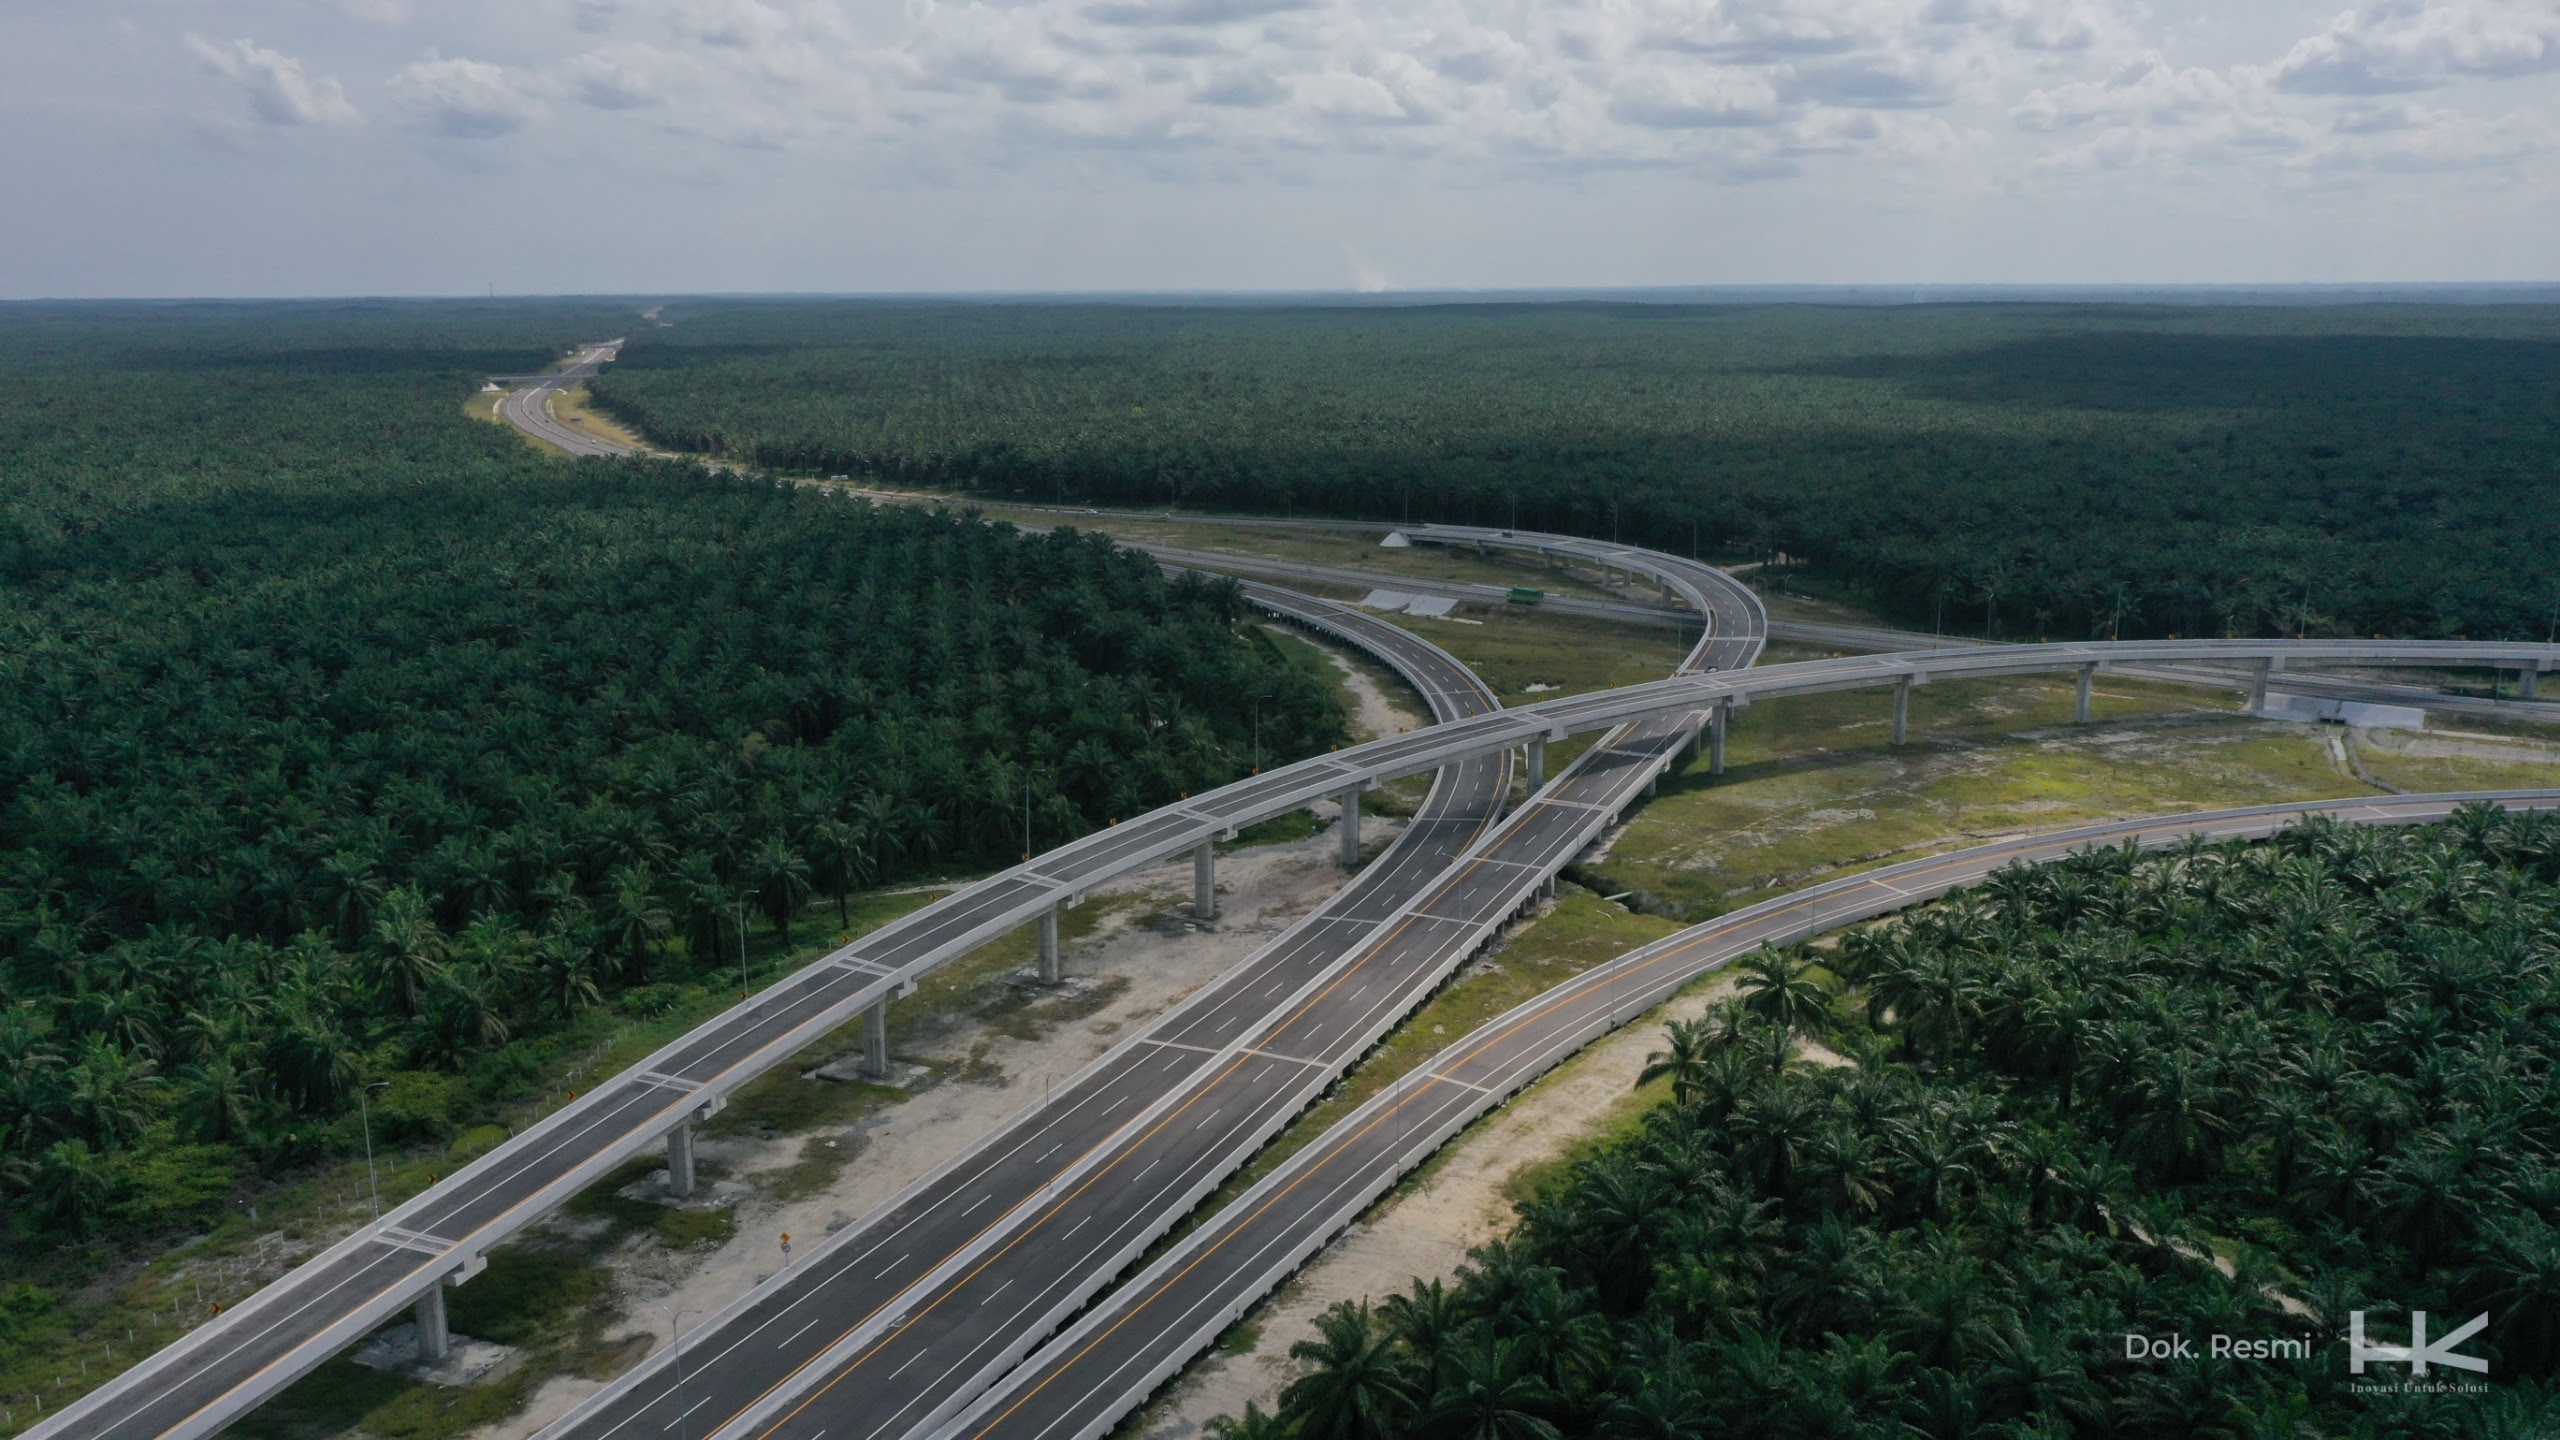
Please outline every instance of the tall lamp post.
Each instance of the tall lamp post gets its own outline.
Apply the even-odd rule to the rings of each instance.
[[[1613,954],[1612,966],[1623,956],[1623,941],[1620,920],[1623,907],[1610,913]],[[1619,991],[1625,975],[1614,975],[1610,981],[1609,1014],[1613,1026],[1618,1023],[1617,1006],[1621,996]],[[1616,904],[1635,894],[1632,890],[1603,897],[1605,903]]]
[[[748,964],[746,911],[749,903],[760,896],[761,890],[744,891],[738,899],[735,910],[740,956],[741,986],[741,1000],[748,998],[751,992]]]
[[[389,1087],[390,1081],[370,1082],[360,1088],[359,1096],[372,1216],[377,1223],[380,1218],[379,1194],[369,1120],[369,1094],[372,1089]]]
[[[671,1301],[653,1302],[653,1308],[664,1308],[670,1313],[671,1355],[674,1372],[674,1394],[677,1411],[674,1427],[680,1440],[690,1440],[689,1416],[685,1396],[681,1346],[680,1318],[686,1314],[700,1315],[701,1311],[692,1307],[677,1308]]]

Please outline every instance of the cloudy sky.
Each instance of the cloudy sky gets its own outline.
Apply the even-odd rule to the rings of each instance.
[[[2560,280],[2560,0],[2394,0],[2341,11],[2334,0],[417,0],[413,0],[7,0],[0,21],[0,296],[376,293],[1469,288],[1820,282],[2319,282]]]

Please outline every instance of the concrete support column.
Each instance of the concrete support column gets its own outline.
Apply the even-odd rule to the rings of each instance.
[[[2273,666],[2271,660],[2263,659],[2256,662],[2248,710],[2252,713],[2263,713],[2266,704],[2269,676]]]
[[[885,1079],[889,1072],[889,1051],[886,1020],[886,1002],[884,998],[863,1012],[863,1053],[862,1074],[874,1079]]]
[[[444,1281],[440,1278],[415,1303],[413,1313],[421,1360],[431,1362],[443,1359],[451,1350],[451,1336],[447,1312]]]
[[[691,1196],[696,1186],[693,1126],[689,1122],[677,1125],[668,1135],[668,1189],[670,1194],[679,1198]]]
[[[1058,908],[1053,905],[1042,912],[1038,920],[1038,977],[1044,983],[1057,984],[1061,978]]]
[[[1204,922],[1216,919],[1217,911],[1214,882],[1214,847],[1211,841],[1203,840],[1196,846],[1193,854],[1195,899],[1194,909],[1195,920]]]
[[[2521,666],[2519,674],[2519,697],[2525,699],[2535,699],[2539,665],[2537,661]]]
[[[1907,739],[1910,695],[1912,684],[1911,678],[1906,676],[1897,680],[1894,687],[1891,732],[1891,745],[1898,746],[1905,744]]]
[[[2090,716],[2093,681],[2097,666],[2093,663],[2084,665],[2079,669],[2075,705],[2075,723],[2088,724]]]
[[[1543,787],[1545,781],[1546,741],[1542,738],[1530,740],[1526,746],[1526,783],[1528,791],[1533,794]]]
[[[1718,701],[1712,712],[1709,728],[1710,750],[1710,775],[1719,777],[1725,772],[1728,724],[1732,707],[1730,699]]]
[[[1361,844],[1360,835],[1360,790],[1356,786],[1341,792],[1337,799],[1341,809],[1339,849],[1340,862],[1347,868],[1356,868],[1359,862]]]

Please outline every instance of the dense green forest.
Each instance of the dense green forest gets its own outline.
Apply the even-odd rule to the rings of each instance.
[[[1458,1279],[1334,1309],[1293,1352],[1304,1368],[1279,1409],[1223,1422],[1237,1440],[1550,1440],[1560,1434],[1651,1440],[2108,1436],[2159,1440],[2553,1435],[2560,1427],[2560,976],[2560,819],[2476,810],[2424,831],[2304,826],[2267,845],[2106,852],[2002,874],[1925,912],[1852,933],[1834,954],[1764,952],[1748,961],[1735,1001],[1673,1029],[1647,1075],[1671,1096],[1527,1204],[1512,1235],[1478,1251]],[[2427,1310],[2437,1339],[2485,1312],[2489,1325],[2458,1348],[2491,1363],[2486,1377],[2437,1367],[2427,1379],[2456,1393],[2411,1392],[2405,1363],[2348,1373],[2349,1314],[2367,1310],[2370,1342],[2405,1343],[2410,1309]],[[2212,1354],[2213,1336],[2308,1343],[2308,1359]],[[2127,1358],[2126,1335],[2187,1338],[2192,1358]],[[1853,1063],[1811,1063],[1792,1037],[1822,1035]]]
[[[668,307],[671,328],[642,330],[597,390],[616,411],[664,443],[788,469],[859,474],[1032,498],[1283,510],[1548,528],[1723,555],[1801,558],[1914,623],[2013,634],[2372,633],[2546,639],[2560,617],[2545,541],[2560,530],[2560,313],[2524,307],[2243,309],[1998,305],[1881,308],[1486,305],[1340,309],[700,302]]]
[[[807,906],[898,875],[986,867],[1243,771],[1258,707],[1262,745],[1299,754],[1340,739],[1334,700],[1246,625],[1232,584],[1166,581],[1149,562],[1070,531],[1043,535],[675,465],[556,461],[461,410],[483,373],[539,367],[566,342],[614,333],[629,317],[590,306],[0,308],[0,1150],[0,1192],[20,1240],[170,1225],[199,1216],[252,1167],[353,1151],[352,1095],[366,1080],[446,1074],[487,1100],[531,1082],[532,1041],[609,999],[639,1007],[677,982],[734,972],[749,918],[788,937]],[[400,1084],[375,1109],[394,1139],[417,1112]]]

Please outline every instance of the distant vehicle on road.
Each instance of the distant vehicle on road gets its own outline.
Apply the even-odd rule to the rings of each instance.
[[[1509,588],[1508,603],[1523,605],[1540,605],[1546,597],[1544,589],[1532,587],[1517,586]]]

